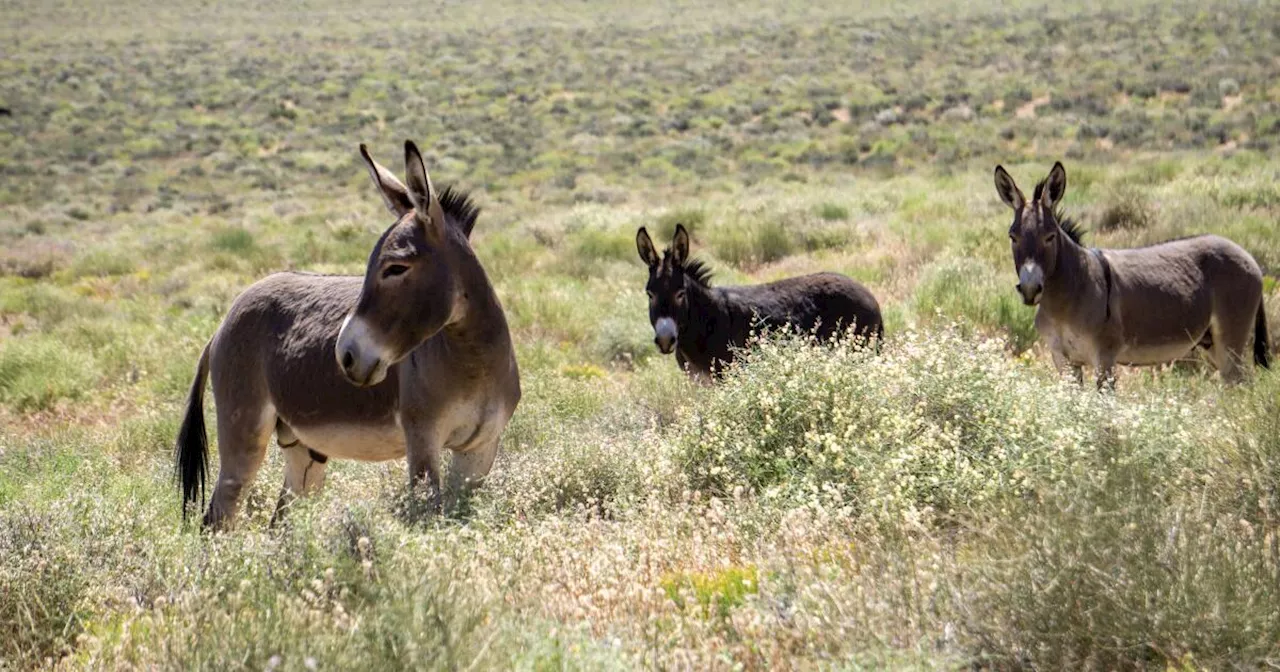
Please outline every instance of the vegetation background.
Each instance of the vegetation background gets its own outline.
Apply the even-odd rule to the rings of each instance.
[[[1000,161],[1028,188],[1059,158],[1068,166],[1067,208],[1092,228],[1091,244],[1127,247],[1200,232],[1220,232],[1247,247],[1265,268],[1272,333],[1280,333],[1279,267],[1280,5],[1240,0],[1101,2],[683,2],[259,2],[5,0],[0,9],[0,338],[0,667],[597,669],[606,668],[1264,668],[1280,661],[1280,379],[1269,373],[1227,390],[1201,362],[1123,373],[1115,396],[1084,392],[1056,378],[1015,291],[1006,235],[1010,214],[995,196],[990,171]],[[326,493],[296,506],[281,530],[265,527],[282,474],[274,449],[236,532],[206,538],[181,522],[171,449],[196,357],[239,290],[281,268],[357,274],[387,218],[354,151],[361,141],[392,167],[407,137],[424,147],[434,179],[473,190],[484,208],[474,243],[510,315],[526,391],[490,481],[465,515],[424,523],[401,514],[404,464],[331,463]],[[722,283],[757,282],[820,269],[844,272],[870,285],[887,311],[888,344],[879,358],[785,339],[759,345],[748,364],[715,389],[694,386],[652,347],[633,233],[640,224],[667,236],[682,221]]]

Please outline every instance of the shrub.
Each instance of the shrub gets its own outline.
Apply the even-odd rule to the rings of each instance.
[[[693,234],[697,232],[706,222],[706,212],[700,209],[683,208],[669,211],[658,217],[649,229],[651,236],[658,245],[665,245],[674,235],[677,224],[681,224]]]
[[[700,412],[681,426],[676,438],[676,459],[693,485],[722,495],[741,487],[788,499],[813,497],[870,514],[886,513],[893,519],[905,510],[965,511],[988,502],[1001,503],[1037,493],[1064,479],[1103,480],[1112,470],[1173,469],[1199,461],[1221,423],[1187,415],[1179,406],[1122,405],[1107,396],[1081,393],[1075,385],[1038,376],[1007,356],[1001,341],[966,338],[959,329],[950,328],[929,334],[908,333],[886,344],[880,356],[845,344],[813,348],[797,337],[760,341],[700,406]]]
[[[818,208],[817,214],[822,219],[826,221],[840,221],[848,219],[850,214],[848,208],[844,206],[832,203],[823,203]]]
[[[633,307],[634,315],[615,315],[605,318],[598,328],[595,344],[595,354],[604,362],[632,365],[649,357],[656,352],[653,342],[653,334],[644,317],[643,299],[637,299]]]
[[[495,471],[486,484],[485,505],[505,516],[526,516],[563,511],[586,510],[604,512],[624,501],[633,501],[648,491],[663,467],[663,461],[654,459],[655,455],[628,441],[621,441],[604,433],[582,429],[559,431],[546,439],[536,450],[513,452],[503,457],[503,468]],[[653,445],[660,446],[655,437]]]
[[[247,254],[256,250],[257,246],[253,233],[242,227],[223,227],[215,230],[211,237],[210,245],[214,250],[240,255]]]
[[[1145,229],[1154,225],[1155,217],[1153,208],[1145,194],[1140,188],[1128,185],[1121,185],[1113,188],[1108,195],[1097,222],[1097,229],[1102,232],[1109,232],[1124,229]]]
[[[733,265],[741,267],[769,263],[787,256],[795,250],[797,244],[792,239],[787,226],[776,218],[767,218],[758,220],[748,220],[735,225],[716,228],[708,236],[708,243],[717,257]]]
[[[7,246],[6,250],[0,251],[0,276],[11,275],[29,279],[41,279],[52,275],[59,269],[67,264],[67,260],[70,255],[71,244],[40,239]]]

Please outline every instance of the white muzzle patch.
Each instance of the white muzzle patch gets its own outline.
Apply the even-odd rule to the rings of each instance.
[[[348,315],[340,330],[335,348],[335,355],[340,369],[350,382],[361,387],[373,386],[383,381],[386,377],[391,358],[385,347],[381,344],[375,333],[363,319],[354,319],[354,315]]]
[[[1043,289],[1044,281],[1044,272],[1039,264],[1029,260],[1023,264],[1019,271],[1019,279],[1018,290],[1022,294],[1025,304],[1034,305],[1039,303]]]
[[[655,343],[659,349],[663,354],[667,354],[673,351],[676,343],[678,330],[674,319],[667,317],[661,317],[654,323],[655,339]]]

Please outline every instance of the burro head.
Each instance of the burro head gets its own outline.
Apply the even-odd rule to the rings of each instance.
[[[1009,232],[1015,269],[1018,275],[1017,289],[1026,305],[1038,305],[1043,295],[1046,280],[1056,272],[1064,235],[1056,209],[1066,191],[1066,172],[1061,162],[1056,162],[1047,177],[1036,186],[1032,200],[1027,201],[1011,176],[1001,165],[995,168],[995,186],[1003,202],[1013,209],[1014,217]]]
[[[343,375],[353,384],[364,387],[376,385],[385,379],[389,368],[404,359],[416,348],[452,321],[458,308],[459,285],[450,246],[451,232],[417,146],[411,141],[405,141],[405,183],[370,157],[365,145],[360,145],[360,153],[381,196],[396,220],[382,235],[371,252],[358,302],[343,323],[336,342],[335,355]]]
[[[687,268],[690,242],[688,233],[684,226],[678,224],[670,246],[660,257],[646,229],[642,226],[637,233],[637,246],[640,257],[648,266],[649,276],[646,286],[651,324],[654,330],[654,342],[662,354],[669,354],[675,350],[679,333],[684,332],[689,320],[689,309],[687,297],[687,284],[693,280],[690,276],[691,269]]]

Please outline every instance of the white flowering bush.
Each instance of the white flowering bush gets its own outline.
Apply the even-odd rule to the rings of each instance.
[[[740,486],[779,496],[820,496],[870,512],[919,507],[945,511],[1002,497],[1028,495],[1063,478],[1094,480],[1100,486],[1125,474],[1125,469],[1189,465],[1200,459],[1220,422],[1176,402],[1128,402],[1055,378],[1041,368],[1009,358],[1001,341],[965,339],[955,327],[926,334],[911,332],[890,341],[879,355],[849,345],[817,346],[795,337],[756,342],[742,366],[736,367],[679,431],[675,459],[695,487],[725,494]]]
[[[662,449],[662,443],[652,434],[637,441],[633,435],[623,440],[602,434],[584,432],[556,437],[538,450],[501,456],[503,469],[496,469],[486,481],[479,504],[505,516],[521,517],[582,509],[600,512],[612,510],[619,503],[633,501],[649,493],[678,491],[664,455],[652,452]]]

